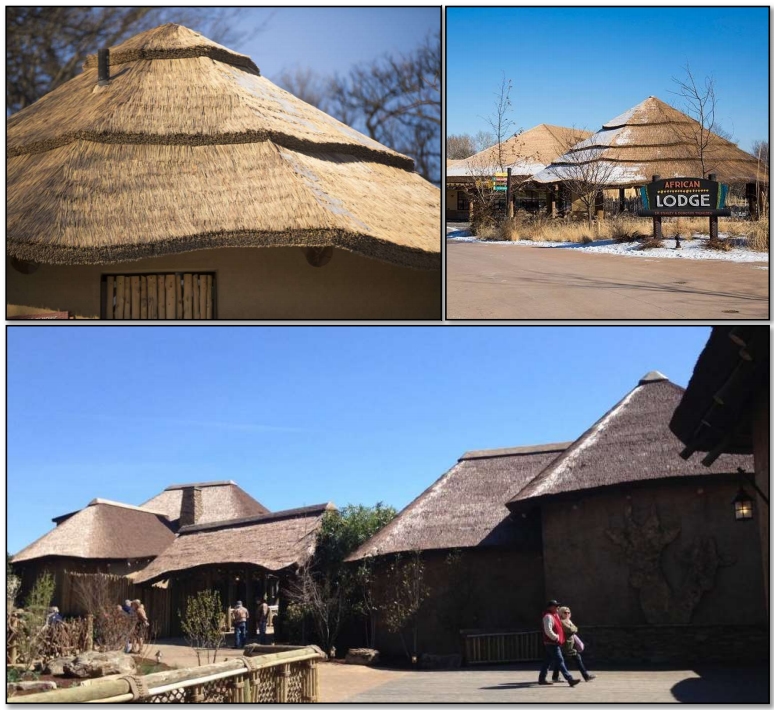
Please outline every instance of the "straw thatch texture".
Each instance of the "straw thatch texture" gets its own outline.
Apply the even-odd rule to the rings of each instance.
[[[702,176],[702,167],[694,137],[700,126],[695,120],[655,97],[649,98],[608,122],[589,138],[578,143],[533,178],[540,183],[558,182],[572,177],[577,165],[598,161],[605,165],[604,173],[611,187],[638,186],[650,181],[656,173],[660,178]],[[767,166],[759,166],[755,158],[727,140],[713,134],[705,151],[705,166],[708,173],[716,173],[719,181],[729,183],[768,182]]]
[[[709,471],[698,462],[685,461],[679,456],[683,446],[669,429],[669,421],[685,390],[654,371],[649,374],[617,404],[509,501],[509,507],[516,508],[550,496],[630,483],[691,476],[706,476]],[[718,460],[717,473],[734,473],[739,466],[751,467],[752,457],[736,456],[725,456]]]
[[[59,264],[113,263],[205,248],[237,246],[334,246],[404,266],[429,269],[440,267],[440,192],[413,171],[413,161],[355,131],[262,78],[252,64],[178,25],[165,25],[142,34],[111,50],[111,81],[99,88],[94,60],[87,61],[83,73],[8,119],[8,204],[7,217],[8,253],[20,259]]]
[[[135,583],[149,582],[200,566],[222,564],[247,564],[261,567],[267,570],[276,571],[295,565],[303,565],[313,554],[318,530],[325,512],[334,508],[330,503],[217,524],[188,526],[182,529],[169,547],[136,576]]]
[[[206,523],[241,518],[269,513],[268,509],[248,494],[232,481],[189,484],[179,484],[168,487],[161,493],[142,504],[141,508],[159,511],[166,515],[174,522],[180,519],[184,488],[200,487],[202,508],[198,523]]]
[[[695,365],[690,382],[670,422],[670,428],[681,441],[692,449],[709,452],[721,444],[728,453],[753,453],[753,420],[755,399],[770,391],[770,333],[768,327],[752,326],[715,326]],[[721,459],[712,466],[719,466]]]
[[[64,519],[52,530],[15,555],[12,562],[16,563],[49,556],[73,557],[87,559],[132,559],[153,557],[162,552],[174,540],[174,533],[168,519],[162,515],[148,510],[96,498],[88,506]]]
[[[541,124],[512,137],[502,143],[503,171],[512,168],[512,175],[520,177],[530,176],[542,170],[565,151],[572,136],[588,137],[592,132],[545,124]],[[479,175],[491,175],[500,171],[498,146],[492,146],[463,160],[453,161],[453,165],[447,164],[447,177],[467,177]]]
[[[392,521],[350,556],[349,560],[406,551],[479,547],[514,544],[521,540],[519,524],[511,519],[505,504],[511,497],[567,447],[567,443],[531,447],[470,452],[464,455],[457,464],[412,502]]]

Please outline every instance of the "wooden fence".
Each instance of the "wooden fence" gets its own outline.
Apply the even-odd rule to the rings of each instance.
[[[501,663],[542,660],[545,654],[541,631],[519,632],[504,631],[500,632],[474,631],[462,631],[464,642],[464,656],[466,664]]]
[[[255,657],[245,657],[199,667],[151,674],[144,676],[134,675],[100,679],[75,687],[7,699],[9,703],[57,703],[100,702],[123,703],[131,702],[152,703],[306,703],[318,701],[319,689],[317,662],[325,656],[319,648],[312,646],[301,649]]]
[[[107,319],[215,319],[215,274],[175,273],[168,274],[106,275],[102,277],[102,294],[101,317]]]

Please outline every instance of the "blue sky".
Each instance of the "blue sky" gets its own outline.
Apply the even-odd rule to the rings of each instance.
[[[670,78],[683,76],[686,62],[697,80],[713,74],[718,98],[717,120],[748,151],[754,139],[768,140],[769,104],[768,47],[769,8],[493,8],[449,8],[447,12],[447,98],[449,134],[474,133],[488,128],[483,118],[492,112],[494,91],[498,89],[503,71],[512,81],[513,120],[518,128],[528,129],[542,123],[598,130],[607,121],[652,95],[683,109],[679,98],[668,92],[677,90]]]
[[[248,30],[244,37],[233,45],[233,49],[250,55],[267,78],[272,79],[283,69],[311,67],[319,74],[345,73],[357,63],[370,62],[385,53],[406,53],[418,46],[428,33],[440,29],[441,15],[438,7],[392,8],[304,8],[281,7],[277,8],[251,8],[240,11],[238,31]],[[263,27],[259,33],[254,30]]]
[[[646,371],[657,368],[684,387],[709,333],[709,327],[266,327],[130,327],[9,327],[8,332],[8,548],[13,554],[53,527],[50,518],[80,508],[96,496],[138,505],[173,483],[232,479],[272,510],[324,502],[373,504],[379,500],[402,508],[442,474],[467,450],[556,442],[576,438],[629,391]]]

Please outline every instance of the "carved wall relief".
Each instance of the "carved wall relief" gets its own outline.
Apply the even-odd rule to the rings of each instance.
[[[648,624],[678,624],[689,623],[695,609],[704,593],[713,588],[718,569],[729,564],[720,558],[714,538],[709,536],[698,537],[679,551],[678,556],[683,574],[680,579],[668,580],[663,570],[662,557],[665,550],[680,536],[681,526],[662,526],[655,506],[651,506],[644,522],[638,522],[634,517],[631,504],[625,508],[623,527],[606,530],[606,535],[624,554],[629,567],[629,584],[639,591],[639,602]]]

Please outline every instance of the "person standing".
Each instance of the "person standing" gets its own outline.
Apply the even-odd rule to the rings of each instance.
[[[571,688],[580,683],[580,679],[574,679],[567,669],[562,655],[561,648],[565,641],[564,631],[557,610],[560,604],[555,600],[549,600],[546,605],[542,620],[543,641],[546,654],[540,670],[538,684],[543,685],[552,685],[553,683],[546,678],[549,667],[559,671],[569,684]]]
[[[249,618],[249,611],[243,606],[241,601],[237,601],[235,607],[232,611],[232,620],[234,624],[235,632],[235,644],[234,648],[243,648],[246,642],[247,634],[247,622]]]
[[[564,634],[565,640],[562,646],[562,653],[565,660],[574,659],[579,671],[586,682],[590,682],[597,677],[593,674],[588,672],[582,658],[582,646],[577,642],[579,641],[576,636],[578,629],[571,620],[571,611],[569,607],[563,606],[558,608],[558,613]],[[552,680],[556,683],[559,679],[559,671],[554,667]]]
[[[134,631],[133,647],[137,647],[136,653],[141,653],[143,648],[147,631],[150,625],[144,606],[140,599],[136,599],[131,602],[131,607],[135,616],[136,620]]]
[[[262,645],[267,645],[267,640],[266,631],[269,619],[270,610],[266,599],[264,596],[261,600],[258,606],[257,621],[257,627],[259,638],[259,643]]]

